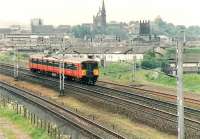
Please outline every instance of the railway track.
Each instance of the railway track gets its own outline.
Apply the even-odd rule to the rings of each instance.
[[[97,82],[101,84],[99,85],[103,85],[108,84],[118,87],[121,87],[121,89],[134,89],[143,93],[144,94],[155,96],[163,97],[171,100],[176,101],[177,97],[176,95],[164,93],[163,92],[155,91],[150,90],[141,88],[141,87],[126,85],[118,84],[111,82],[104,81],[101,80]],[[200,100],[192,98],[186,97],[184,97],[184,101],[187,103],[191,104],[200,105]]]
[[[52,101],[37,95],[29,91],[26,91],[16,87],[11,86],[8,84],[4,82],[0,81],[0,88],[1,88],[13,94],[21,97],[26,99],[26,100],[30,101],[35,104],[36,104],[41,107],[48,111],[49,111],[58,117],[64,120],[65,121],[69,122],[74,126],[78,128],[82,131],[86,132],[91,138],[100,139],[124,139],[126,138],[122,136],[113,131],[110,130],[93,121],[90,120],[74,112],[63,107]]]
[[[92,86],[88,86],[83,84],[81,85],[74,82],[66,82],[65,85],[70,86],[70,85],[75,88],[78,88],[83,90],[92,92],[96,94],[99,94],[107,96],[111,98],[112,97],[116,97],[122,101],[126,101],[128,102],[127,105],[130,102],[134,102],[148,106],[152,107],[156,109],[161,109],[162,107],[162,110],[167,111],[172,113],[176,113],[177,111],[177,105],[173,103],[157,100],[150,97],[145,96],[124,91],[115,89],[113,88],[109,88],[102,86],[98,85]],[[193,117],[199,118],[200,111],[196,109],[192,109],[188,107],[185,107],[185,114],[187,114]],[[25,69],[19,69],[22,70],[24,72],[23,75],[35,77],[33,78],[39,78],[44,80],[44,78],[39,75],[33,75],[29,70]],[[60,83],[55,79],[53,79],[51,78],[51,82],[56,82],[51,84],[53,84],[56,85]],[[9,67],[10,69],[10,65],[7,65],[7,71]],[[46,77],[45,79],[47,80],[47,78]]]
[[[168,128],[169,128],[173,125],[173,130],[176,130],[177,121],[176,108],[177,107],[175,104],[166,102],[159,101],[151,98],[138,95],[136,95],[132,93],[125,92],[110,88],[108,88],[100,86],[91,86],[89,87],[85,85],[81,85],[76,83],[66,82],[65,84],[66,88],[72,90],[79,95],[82,93],[82,95],[91,96],[95,97],[102,100],[119,106],[128,110],[132,112],[136,112],[140,111],[140,112],[145,114],[144,117],[149,118],[150,122],[156,120],[161,119],[167,121],[163,122],[166,124],[166,122],[169,124]],[[185,107],[186,114],[187,116],[185,119],[186,123],[186,127],[191,130],[195,130],[195,134],[199,133],[200,127],[199,119],[198,119],[200,112],[199,110],[192,109],[187,107]],[[20,76],[26,77],[27,78],[31,78],[29,77],[39,80],[40,82],[47,81],[49,86],[50,84],[55,88],[58,83],[57,79],[55,79],[47,77],[41,77],[37,75],[30,74],[28,70],[26,69],[20,69]],[[11,66],[6,65],[4,66],[4,70],[9,71],[8,69],[13,67]],[[1,64],[1,70],[3,69]],[[172,111],[168,110],[173,110],[173,113]]]
[[[100,83],[101,84],[97,86],[103,86],[107,84],[113,85],[119,87],[123,87],[121,88],[126,90],[127,88],[130,89],[134,89],[139,92],[141,93],[142,92],[144,94],[156,96],[162,97],[176,101],[177,97],[176,95],[164,93],[163,92],[148,90],[149,89],[144,89],[140,87],[127,85],[117,84],[112,82],[108,82],[100,80],[99,79],[98,84]],[[193,104],[200,105],[200,100],[192,98],[186,97],[184,97],[184,101],[187,103]],[[27,72],[28,69],[26,68],[21,67],[20,70],[22,70],[26,72]],[[11,65],[7,64],[4,64],[0,63],[1,66],[8,66],[10,68]]]

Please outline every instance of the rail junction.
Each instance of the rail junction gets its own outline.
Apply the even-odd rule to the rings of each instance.
[[[168,96],[162,93],[150,91],[150,90],[141,89],[136,87],[124,86],[120,85],[123,87],[133,88],[137,91],[133,92],[130,92],[112,88],[110,88],[100,85],[104,82],[99,81],[99,85],[89,86],[81,84],[74,82],[70,82],[66,81],[65,83],[66,89],[66,93],[68,89],[69,90],[73,91],[74,94],[81,95],[87,97],[91,97],[97,99],[103,103],[110,105],[111,104],[113,105],[122,113],[132,118],[148,124],[148,125],[155,126],[162,130],[176,134],[177,126],[177,106],[175,103],[158,100],[138,93],[142,91],[147,92],[151,94],[163,95]],[[199,119],[200,111],[196,109],[188,107],[185,107],[185,112],[186,118],[185,116],[186,136],[188,138],[200,138],[200,117]],[[38,74],[32,74],[29,70],[24,68],[20,68],[19,73],[19,78],[21,79],[39,83],[41,83],[49,87],[56,89],[58,88],[59,81],[56,79],[51,77],[41,76]],[[12,76],[13,72],[13,66],[5,64],[0,64],[0,73],[5,74]],[[187,101],[191,103],[197,104],[200,102],[197,100],[193,100],[189,98],[186,98],[186,102]],[[172,99],[176,97],[170,94],[168,97]]]

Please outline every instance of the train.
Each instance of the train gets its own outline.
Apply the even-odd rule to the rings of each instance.
[[[58,77],[61,72],[64,73],[65,77],[65,79],[69,80],[78,81],[82,83],[91,84],[95,84],[99,76],[99,72],[98,61],[92,60],[93,59],[77,58],[62,58],[50,56],[40,55],[31,55],[29,59],[29,68],[31,72],[36,73],[40,73],[45,75],[56,76]],[[60,64],[62,64],[62,69],[62,71],[60,67]]]

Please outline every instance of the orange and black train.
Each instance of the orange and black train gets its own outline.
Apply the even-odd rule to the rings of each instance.
[[[55,76],[59,76],[60,72],[59,64],[61,63],[63,64],[64,62],[64,71],[65,79],[78,81],[89,84],[95,84],[99,76],[99,72],[98,63],[97,61],[91,59],[75,58],[65,58],[61,60],[59,57],[51,57],[40,55],[32,55],[34,56],[30,56],[29,63],[29,67],[32,72],[36,72],[47,75]]]

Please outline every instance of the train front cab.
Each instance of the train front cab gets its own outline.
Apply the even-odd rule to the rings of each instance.
[[[82,76],[82,81],[87,83],[90,84],[95,84],[99,76],[99,72],[98,63],[95,61],[85,61],[81,63],[82,69],[82,74],[83,78]]]

